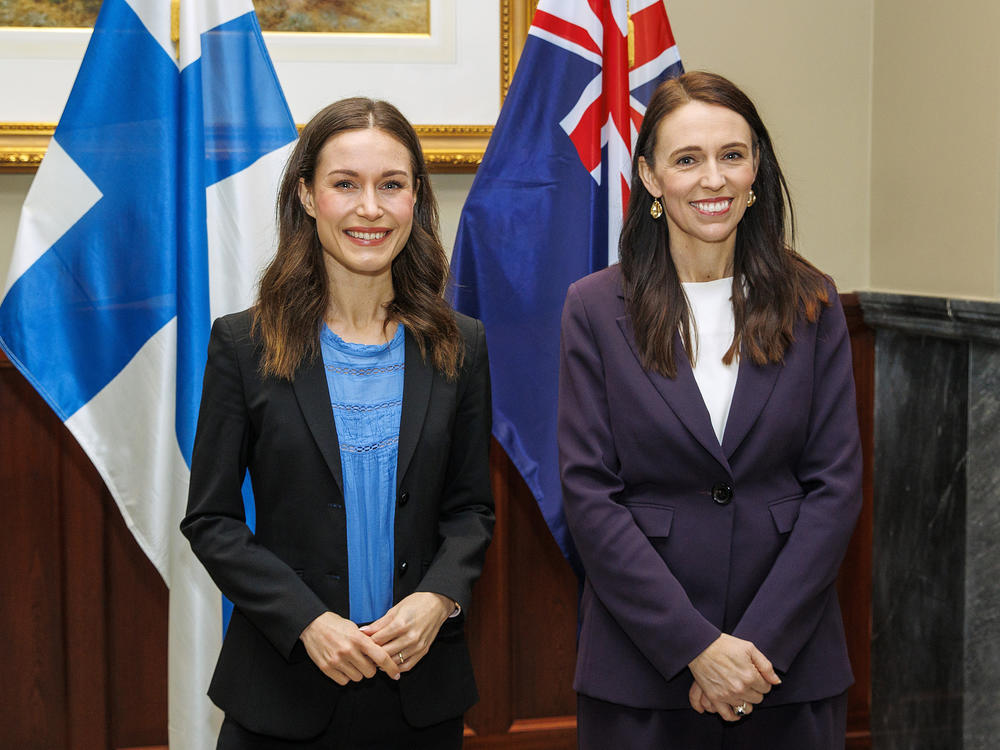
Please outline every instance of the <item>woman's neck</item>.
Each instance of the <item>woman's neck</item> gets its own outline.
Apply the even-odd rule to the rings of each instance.
[[[701,243],[677,246],[672,245],[670,251],[679,279],[682,283],[693,282],[704,282],[734,276],[734,259],[735,241],[722,243]]]
[[[370,278],[351,275],[346,278],[334,278],[332,274],[329,280],[329,297],[325,319],[327,326],[345,341],[363,344],[379,344],[389,342],[395,334],[396,324],[391,322],[386,326],[387,306],[394,298],[391,276]]]

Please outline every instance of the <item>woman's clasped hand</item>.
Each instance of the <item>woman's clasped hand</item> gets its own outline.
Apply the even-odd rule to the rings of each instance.
[[[407,672],[414,668],[426,654],[440,628],[455,609],[455,604],[442,595],[430,592],[416,592],[403,599],[375,621],[360,628],[371,640],[395,658],[400,672]]]
[[[359,627],[351,621],[332,612],[326,612],[318,617],[303,631],[301,639],[311,660],[329,677],[341,685],[373,677],[379,669],[397,681],[401,674],[414,668],[427,652],[441,626],[454,609],[454,603],[441,595],[428,592],[416,592],[403,599],[383,616],[370,624]]]
[[[695,679],[688,694],[692,708],[699,713],[716,713],[728,721],[736,721],[752,712],[754,706],[760,703],[773,686],[779,685],[781,681],[769,660],[750,642],[722,633],[714,642],[688,665]]]
[[[379,668],[394,679],[399,679],[401,669],[388,652],[350,620],[328,611],[319,616],[303,631],[301,639],[311,660],[329,677],[341,686],[375,676]]]

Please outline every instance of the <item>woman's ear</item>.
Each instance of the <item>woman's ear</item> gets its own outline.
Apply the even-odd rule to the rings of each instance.
[[[647,190],[653,198],[658,198],[662,196],[663,192],[658,185],[651,167],[643,155],[638,157],[638,171],[640,179]]]
[[[300,178],[299,182],[298,191],[300,201],[304,209],[309,216],[315,218],[314,204],[312,192],[306,184],[303,178]]]

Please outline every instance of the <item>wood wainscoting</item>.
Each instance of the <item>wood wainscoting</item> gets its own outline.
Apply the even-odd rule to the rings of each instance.
[[[68,432],[21,375],[0,356],[0,523],[11,532],[0,552],[0,658],[8,674],[0,686],[0,745],[25,750],[153,748],[167,744],[166,672],[167,590],[153,567],[139,550],[100,478]],[[575,650],[578,583],[551,537],[526,486],[498,445],[491,452],[493,487],[497,503],[497,528],[470,615],[469,634],[482,700],[466,715],[466,749],[568,750],[575,747],[575,696],[571,687]],[[872,331],[864,325],[855,294],[842,295],[851,333],[865,463],[864,509],[841,572],[839,587],[856,683],[849,693],[848,746],[852,750],[870,750],[870,659],[874,347]]]

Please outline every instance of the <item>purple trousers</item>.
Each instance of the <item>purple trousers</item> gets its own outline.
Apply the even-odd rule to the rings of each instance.
[[[659,750],[804,750],[844,750],[845,744],[847,699],[845,694],[813,702],[755,708],[749,716],[733,723],[726,722],[713,714],[698,714],[692,709],[669,710],[637,709],[578,695],[578,733],[580,750],[607,750],[611,748],[655,748]]]

